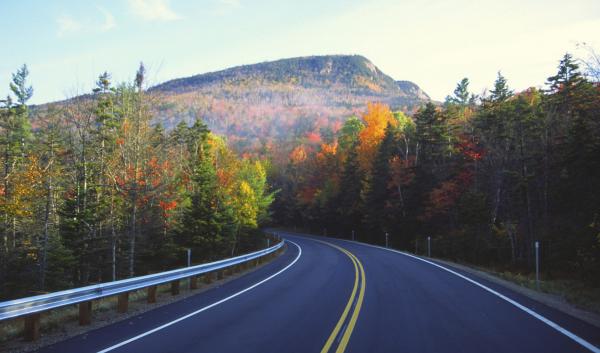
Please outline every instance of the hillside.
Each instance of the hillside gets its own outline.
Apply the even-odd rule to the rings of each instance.
[[[331,135],[345,118],[361,113],[369,101],[385,102],[395,110],[413,111],[430,98],[415,84],[408,81],[396,81],[384,73],[363,56],[336,55],[293,58],[236,67],[220,71],[167,81],[149,90],[160,96],[162,103],[159,109],[159,119],[168,129],[182,120],[192,121],[198,118],[203,118],[214,131],[227,135],[234,146],[243,151],[256,151],[264,149],[267,142],[297,139],[310,132],[321,131],[323,135]]]
[[[189,124],[198,119],[204,120],[210,129],[227,137],[230,145],[239,152],[261,155],[270,150],[277,149],[282,158],[299,143],[317,145],[322,142],[330,142],[337,131],[348,117],[362,114],[368,102],[382,102],[388,104],[392,109],[412,113],[425,102],[430,100],[429,96],[414,83],[409,81],[397,81],[384,73],[365,57],[357,55],[334,55],[293,58],[236,67],[209,73],[171,80],[152,87],[147,91],[153,96],[154,122],[162,124],[168,131],[183,120]],[[49,107],[94,99],[94,94],[86,94],[67,100],[33,107],[34,114],[43,112]]]

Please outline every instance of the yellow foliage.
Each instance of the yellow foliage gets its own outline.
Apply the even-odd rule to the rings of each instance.
[[[40,165],[37,157],[32,155],[25,162],[19,169],[12,172],[8,178],[9,191],[2,189],[0,200],[0,209],[5,213],[13,217],[26,217],[32,215],[32,202],[43,196],[43,171]]]
[[[358,156],[360,165],[363,170],[370,170],[372,161],[374,159],[378,146],[385,134],[385,130],[388,124],[396,128],[398,124],[398,119],[395,119],[390,109],[387,105],[380,103],[369,103],[367,111],[362,117],[366,127],[360,131],[359,136]]]

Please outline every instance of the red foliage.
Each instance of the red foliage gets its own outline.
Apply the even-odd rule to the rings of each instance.
[[[460,152],[468,159],[473,161],[477,161],[483,158],[485,154],[485,150],[469,139],[468,137],[462,136],[457,146]]]
[[[308,132],[306,136],[307,140],[311,143],[317,144],[321,142],[321,135],[315,132]]]

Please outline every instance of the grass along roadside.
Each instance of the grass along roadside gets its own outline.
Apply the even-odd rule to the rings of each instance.
[[[505,271],[495,271],[491,269],[473,265],[453,262],[447,260],[435,258],[427,258],[436,262],[456,268],[468,273],[475,275],[519,293],[553,308],[575,317],[590,324],[600,328],[600,288],[591,288],[576,280],[540,280],[539,290],[536,289],[535,275],[526,275]]]
[[[539,291],[545,293],[558,296],[562,298],[567,302],[580,308],[594,313],[600,315],[600,288],[592,288],[585,286],[582,282],[574,280],[555,279],[553,280],[540,280]],[[532,290],[536,290],[536,284],[535,277],[514,273],[508,271],[500,272],[489,271],[490,273],[503,279],[517,284],[521,286]]]

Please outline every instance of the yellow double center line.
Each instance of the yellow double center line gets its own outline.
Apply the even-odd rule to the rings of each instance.
[[[352,308],[356,298],[357,292],[359,292],[351,317],[335,351],[335,353],[343,353],[345,350],[355,326],[363,303],[366,284],[364,269],[361,262],[357,259],[355,255],[345,249],[331,243],[320,241],[321,242],[337,249],[346,254],[351,260],[354,266],[355,272],[355,278],[353,290],[342,315],[336,325],[321,351],[321,353],[328,353],[339,334]]]

